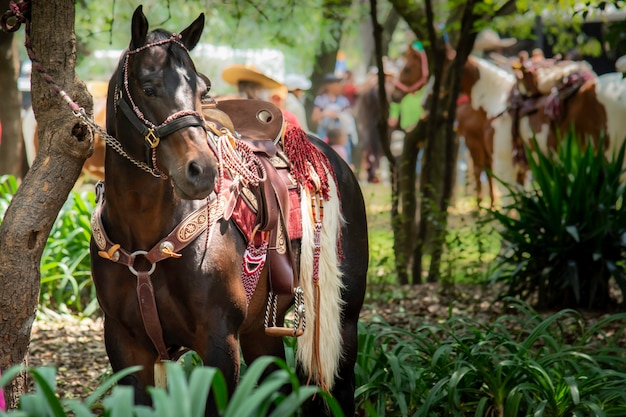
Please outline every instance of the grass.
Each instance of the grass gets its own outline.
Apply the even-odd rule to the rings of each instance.
[[[500,249],[500,239],[488,223],[485,210],[477,208],[474,196],[463,194],[464,189],[458,189],[458,194],[448,212],[448,232],[442,264],[442,279],[449,283],[485,283],[489,275],[489,267]],[[393,234],[390,222],[391,195],[389,186],[384,184],[363,184],[362,189],[367,210],[370,248],[370,266],[368,274],[368,297],[369,301],[393,290],[397,283],[394,262],[393,243]],[[427,255],[424,263],[428,265],[429,256]]]

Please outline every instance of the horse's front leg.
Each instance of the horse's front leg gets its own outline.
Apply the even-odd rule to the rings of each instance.
[[[119,384],[132,386],[134,389],[135,403],[148,405],[151,404],[151,399],[146,390],[149,385],[154,385],[154,364],[157,358],[157,354],[152,345],[149,339],[146,335],[140,335],[130,331],[126,326],[109,316],[105,315],[104,326],[104,333],[106,350],[114,373],[118,372],[129,367],[138,365],[143,366],[141,370],[125,377],[120,380]]]

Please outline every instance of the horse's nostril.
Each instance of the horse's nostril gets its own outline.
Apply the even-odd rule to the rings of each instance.
[[[187,175],[190,180],[194,180],[198,178],[203,172],[203,170],[201,166],[196,162],[194,161],[190,161],[187,167]]]

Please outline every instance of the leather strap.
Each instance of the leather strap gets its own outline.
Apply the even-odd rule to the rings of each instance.
[[[271,231],[268,257],[270,276],[270,284],[272,292],[276,294],[286,294],[291,295],[296,285],[295,270],[290,241],[286,233],[287,231],[285,216],[289,214],[289,194],[286,184],[268,159],[264,157],[259,158],[265,169],[267,174],[266,182],[271,188],[272,192],[270,198],[266,197],[265,201],[277,204],[277,208],[271,207],[269,208],[276,211],[271,214],[276,218],[276,225],[270,229]]]
[[[130,107],[126,100],[122,98],[118,101],[118,105],[122,112],[135,128],[139,131],[141,135],[145,137],[149,135],[151,131],[154,136],[158,138],[162,138],[180,129],[188,127],[200,127],[204,128],[205,122],[201,117],[194,115],[187,115],[179,117],[165,124],[160,126],[153,130],[151,129],[139,119]]]
[[[163,338],[163,334],[156,305],[153,288],[149,273],[146,271],[139,271],[137,275],[137,293],[140,310],[145,330],[151,340],[159,355],[159,360],[169,360],[170,358]]]
[[[169,356],[165,342],[156,304],[153,287],[150,276],[157,262],[172,257],[181,257],[178,253],[205,231],[220,215],[221,205],[220,201],[214,201],[207,207],[201,207],[186,217],[170,234],[160,241],[149,252],[141,251],[129,252],[110,240],[103,226],[101,217],[104,204],[104,182],[100,181],[96,184],[97,204],[91,218],[92,234],[96,245],[100,250],[98,255],[113,262],[127,266],[131,272],[137,276],[137,284],[136,289],[140,311],[145,330],[151,340],[159,355],[160,360],[168,360]],[[137,271],[134,267],[135,256],[142,253],[152,266],[149,271]]]

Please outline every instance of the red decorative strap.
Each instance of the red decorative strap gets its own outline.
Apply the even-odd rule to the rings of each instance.
[[[253,238],[249,242],[243,257],[242,280],[246,295],[247,303],[249,303],[256,288],[261,274],[264,268],[266,261],[268,245],[268,241],[265,237],[259,247],[256,247]]]

